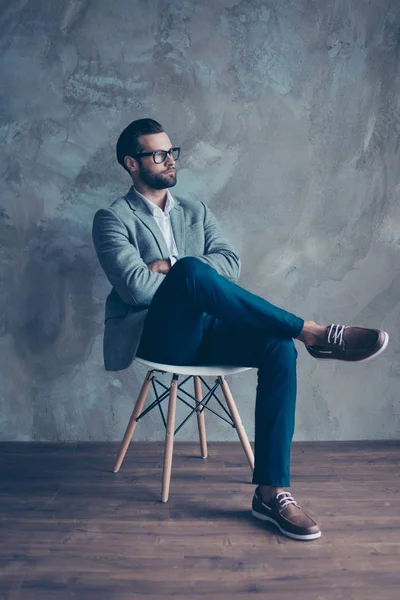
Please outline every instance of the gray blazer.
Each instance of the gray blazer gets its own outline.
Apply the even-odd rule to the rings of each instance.
[[[132,186],[127,195],[116,200],[107,208],[99,209],[94,216],[92,232],[93,241],[99,261],[110,283],[113,287],[106,300],[103,348],[105,370],[116,371],[128,368],[135,357],[140,340],[147,311],[154,294],[166,275],[150,272],[146,265],[160,259],[168,259],[169,254],[163,235],[148,208],[137,194]],[[176,203],[170,213],[171,224],[178,251],[179,257],[194,256],[209,264],[229,280],[237,281],[240,273],[240,259],[223,235],[216,219],[204,202],[188,200],[174,196]]]

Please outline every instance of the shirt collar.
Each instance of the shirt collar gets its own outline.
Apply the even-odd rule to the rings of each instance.
[[[164,212],[167,214],[171,211],[175,204],[175,201],[168,188],[167,190],[167,196],[165,208],[165,211],[162,211],[162,209],[157,206],[150,200],[143,195],[134,187],[135,192],[142,200],[149,210],[153,216],[162,216]]]

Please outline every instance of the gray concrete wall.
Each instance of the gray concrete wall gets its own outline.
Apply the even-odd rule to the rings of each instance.
[[[119,373],[105,373],[102,361],[103,306],[110,287],[97,263],[90,236],[93,213],[127,191],[131,181],[115,161],[114,146],[119,133],[132,119],[148,116],[161,120],[174,143],[183,146],[177,193],[208,202],[244,259],[241,285],[308,319],[386,328],[392,338],[388,350],[379,359],[360,365],[316,362],[298,345],[298,405],[295,440],[399,438],[400,209],[399,198],[399,68],[400,12],[398,0],[236,0],[164,1],[15,0],[0,2],[1,80],[1,396],[0,439],[6,440],[120,440],[145,369],[138,367]],[[230,379],[247,430],[252,438],[256,372]],[[143,420],[136,439],[159,440],[163,435],[158,414]],[[209,439],[237,439],[230,427],[209,420]],[[179,434],[179,439],[195,439],[195,421]]]

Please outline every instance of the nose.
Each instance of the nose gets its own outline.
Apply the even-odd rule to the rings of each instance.
[[[175,160],[173,156],[172,155],[172,150],[171,153],[167,154],[167,156],[165,162],[168,167],[171,167],[175,165]]]

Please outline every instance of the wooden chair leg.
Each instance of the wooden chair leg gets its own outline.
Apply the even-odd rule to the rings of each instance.
[[[115,465],[113,469],[114,473],[118,472],[123,461],[137,424],[136,420],[142,411],[143,406],[145,402],[154,375],[154,371],[149,371],[146,376],[138,397],[133,412],[131,416],[122,441]]]
[[[197,418],[199,434],[201,451],[201,455],[203,459],[206,459],[208,455],[206,436],[205,419],[204,410],[199,414],[197,414]],[[195,398],[199,401],[203,399],[201,381],[199,376],[193,376],[194,384],[194,392]],[[201,403],[198,407],[198,409],[203,409]]]
[[[252,471],[254,471],[254,455],[245,430],[242,423],[241,418],[232,395],[229,387],[224,377],[225,376],[219,376],[220,385],[233,420],[240,440],[250,466]]]
[[[164,461],[161,499],[163,503],[168,501],[171,475],[173,451],[174,439],[175,422],[177,398],[178,375],[174,374],[171,382],[170,391],[165,442]]]

